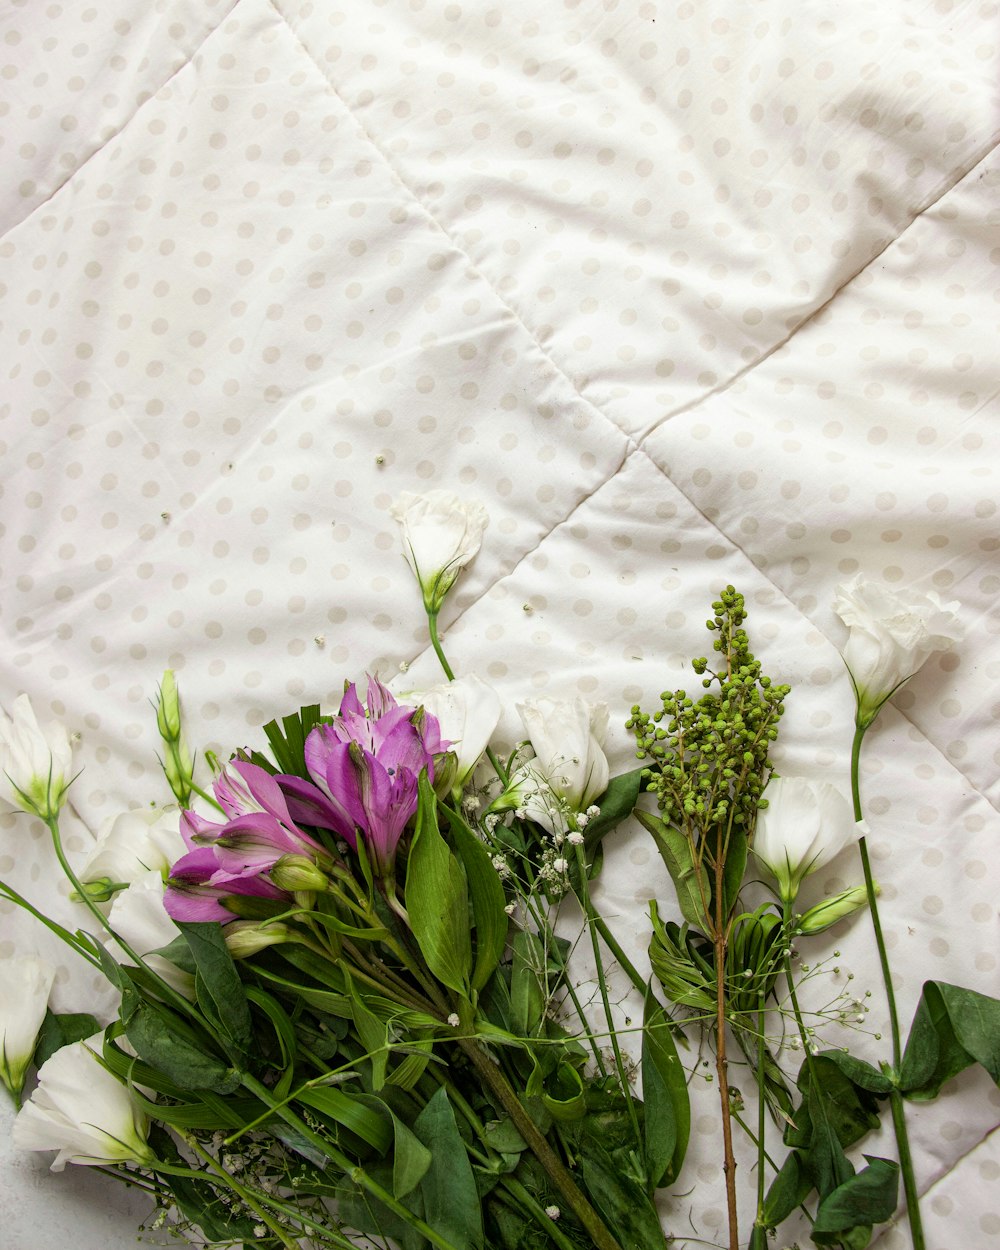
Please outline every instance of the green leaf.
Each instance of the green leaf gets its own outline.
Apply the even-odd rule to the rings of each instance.
[[[896,1209],[898,1193],[899,1165],[894,1161],[866,1155],[867,1167],[845,1181],[823,1199],[818,1210],[811,1234],[817,1245],[836,1245],[842,1240],[845,1230],[868,1229],[891,1218]]]
[[[834,1063],[848,1079],[856,1086],[880,1096],[887,1096],[893,1089],[892,1081],[883,1073],[865,1061],[856,1058],[845,1052],[836,1050],[820,1051],[822,1057]]]
[[[281,1054],[282,1066],[287,1069],[291,1068],[295,1060],[297,1049],[297,1043],[295,1029],[291,1019],[275,997],[259,987],[249,985],[245,991],[248,1001],[263,1011],[272,1024]]]
[[[388,1061],[388,1024],[369,1010],[361,996],[357,992],[352,983],[350,987],[350,998],[352,1010],[352,1017],[361,1043],[368,1055],[372,1066],[372,1088],[377,1091],[384,1087]]]
[[[252,1024],[245,992],[238,972],[226,945],[221,925],[214,922],[200,923],[178,922],[178,926],[186,940],[196,967],[196,991],[198,1004],[211,1024],[216,1027],[227,1050],[244,1059],[248,1053],[252,1042]]]
[[[643,826],[651,834],[673,882],[682,915],[687,922],[697,928],[706,929],[708,924],[689,841],[684,835],[658,817],[637,808],[634,814]]]
[[[420,1183],[426,1221],[458,1250],[481,1250],[484,1241],[481,1205],[472,1168],[444,1086],[437,1091],[414,1122],[413,1132],[433,1156],[431,1164]]]
[[[240,1084],[240,1073],[206,1050],[205,1044],[192,1029],[167,1009],[142,1003],[131,1014],[125,1030],[125,1035],[140,1057],[163,1074],[182,1090],[210,1089],[223,1094],[232,1093]]]
[[[304,742],[314,727],[327,719],[321,715],[319,705],[303,706],[298,713],[282,717],[281,726],[274,719],[263,727],[279,771],[306,778],[308,774],[304,758]]]
[[[325,1115],[351,1132],[372,1147],[380,1154],[384,1154],[392,1139],[392,1130],[380,1114],[365,1104],[363,1095],[354,1096],[332,1086],[319,1086],[303,1090],[296,1095],[295,1101]]]
[[[674,1045],[669,1017],[653,996],[651,986],[647,986],[644,1007],[641,1065],[644,1118],[644,1149],[646,1173],[650,1190],[669,1184],[677,1178],[685,1157],[690,1131],[690,1102],[684,1071]]]
[[[393,1131],[392,1192],[394,1197],[401,1199],[411,1192],[422,1179],[431,1165],[432,1155],[428,1149],[386,1103],[374,1096],[357,1094],[359,1101],[378,1113],[388,1122]]]
[[[1000,1085],[1000,1002],[978,992],[941,982],[924,982],[922,995],[914,1016],[900,1067],[899,1085],[906,1097],[915,1100],[930,1100],[936,1097],[944,1083],[974,1063],[981,1063],[995,1083]]]
[[[762,1216],[764,1221],[768,1227],[777,1227],[805,1200],[813,1188],[812,1184],[803,1167],[801,1153],[793,1149],[786,1158],[781,1168],[775,1177],[766,1195]]]
[[[629,772],[611,778],[607,788],[595,801],[600,810],[599,814],[585,826],[585,849],[589,860],[605,835],[616,827],[634,811],[641,789],[643,768],[639,767]]]
[[[521,1038],[535,1037],[543,1021],[547,997],[545,990],[545,952],[537,934],[523,929],[514,936],[510,994],[511,1008],[511,1030]]]
[[[841,1146],[848,1147],[879,1126],[878,1104],[874,1094],[853,1084],[834,1059],[825,1054],[807,1056],[801,1067],[797,1083],[803,1095],[803,1106],[795,1117],[796,1127],[786,1132],[785,1139],[788,1145],[800,1146],[808,1143],[810,1127],[820,1120],[826,1120]],[[802,1116],[803,1107],[807,1114]]]
[[[476,951],[471,983],[474,991],[482,989],[493,973],[505,951],[509,921],[504,909],[506,901],[502,884],[485,846],[468,827],[458,814],[445,805],[443,809],[450,824],[454,846],[465,869],[472,905],[476,937]]]
[[[49,1058],[64,1046],[90,1037],[99,1031],[101,1026],[95,1017],[86,1013],[71,1013],[57,1014],[47,1008],[37,1039],[33,1056],[34,1067],[40,1067]]]
[[[464,870],[438,831],[435,796],[424,771],[420,777],[416,831],[411,845],[406,872],[405,902],[412,930],[429,969],[441,983],[465,997],[469,998],[472,957],[468,892]]]
[[[589,1197],[623,1250],[648,1250],[652,1247],[663,1245],[663,1233],[658,1214],[646,1193],[638,1183],[623,1172],[609,1153],[589,1136],[582,1144],[580,1154],[582,1178]]]
[[[723,915],[729,915],[737,901],[745,872],[748,853],[748,843],[746,835],[740,827],[733,827],[730,833],[723,872]]]

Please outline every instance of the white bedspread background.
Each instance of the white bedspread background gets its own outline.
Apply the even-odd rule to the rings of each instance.
[[[707,605],[728,581],[747,595],[750,632],[771,674],[793,685],[777,759],[786,771],[816,770],[846,788],[853,701],[838,651],[847,633],[830,608],[835,585],[856,571],[960,600],[969,635],[957,650],[932,660],[883,716],[868,742],[863,789],[902,1015],[907,1023],[926,977],[999,993],[996,866],[1000,702],[997,339],[1000,322],[998,4],[970,0],[713,4],[570,0],[552,6],[411,0],[119,0],[7,3],[0,10],[0,196],[1,702],[22,691],[80,735],[69,847],[81,857],[101,823],[125,808],[166,800],[149,700],[164,667],[177,670],[192,742],[222,752],[260,743],[262,722],[314,699],[333,707],[343,683],[373,669],[402,689],[439,679],[388,506],[400,491],[441,487],[481,499],[492,518],[483,549],[442,616],[452,664],[493,681],[507,700],[506,741],[519,737],[514,701],[541,692],[608,702],[613,768],[631,767],[628,709],[693,680],[686,661],[705,650]],[[1000,1231],[1000,1097],[979,1070],[910,1117],[930,1243],[941,1250],[986,1246]],[[134,1208],[98,1177],[53,1177],[7,1151],[0,1192],[10,1250],[48,1250],[72,1231],[79,1250],[131,1239]],[[719,1241],[725,1227],[715,1090],[697,1076],[690,1161],[663,1218],[675,1236]],[[599,897],[643,961],[650,896],[670,915],[670,884],[645,836],[632,828],[612,838]],[[0,817],[0,875],[70,918],[43,830],[15,815]],[[827,984],[872,990],[870,1030],[886,1029],[873,944],[864,916],[828,935],[842,972]],[[57,1005],[81,1008],[96,991],[36,927],[4,905],[0,951],[36,945],[62,961]],[[815,896],[861,878],[847,854],[814,883]],[[851,1033],[844,1039],[874,1059],[889,1045]],[[887,1250],[908,1244],[898,1227],[881,1236]],[[749,1195],[753,1158],[744,1150],[740,1170]],[[885,1134],[862,1149],[892,1154]]]

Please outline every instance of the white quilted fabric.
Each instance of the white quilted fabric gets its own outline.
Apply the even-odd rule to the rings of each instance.
[[[631,765],[624,721],[632,704],[690,680],[687,658],[704,650],[706,606],[727,581],[747,595],[752,635],[774,676],[793,684],[779,757],[788,770],[819,768],[845,786],[853,705],[832,589],[854,571],[960,600],[969,635],[957,651],[932,660],[883,716],[868,745],[864,792],[902,1016],[907,1021],[928,976],[999,994],[996,864],[1000,703],[997,338],[1000,322],[998,5],[990,0],[824,1],[565,0],[555,5],[397,0],[9,0],[0,10],[0,277],[1,703],[21,692],[80,735],[69,848],[82,856],[96,827],[123,808],[165,800],[149,700],[163,667],[178,670],[192,740],[221,751],[259,741],[262,722],[307,700],[335,701],[344,679],[408,666],[411,686],[438,679],[416,594],[387,508],[399,491],[442,487],[480,498],[492,516],[484,547],[442,617],[453,665],[493,680],[508,701],[540,691],[606,700],[612,708],[614,768]],[[940,1250],[989,1246],[1000,1232],[997,1090],[976,1070],[910,1117],[930,1243]],[[130,1245],[139,1203],[82,1169],[57,1178],[8,1150],[4,1121],[0,1211],[8,1250]],[[720,1240],[725,1227],[715,1090],[696,1076],[692,1152],[663,1220],[680,1244]],[[611,843],[601,900],[643,960],[649,897],[672,897],[655,853],[637,830]],[[0,815],[0,876],[72,918],[41,828]],[[874,949],[864,919],[829,935],[841,986],[873,990],[869,1031],[885,1029]],[[61,960],[57,1005],[79,1009],[98,991],[35,926],[3,906],[0,952],[33,945]],[[860,879],[848,855],[814,883],[816,894]],[[868,1034],[845,1039],[874,1058],[886,1050]],[[885,1250],[906,1246],[905,1224],[882,1234]],[[862,1143],[868,1153],[892,1153],[887,1137]]]

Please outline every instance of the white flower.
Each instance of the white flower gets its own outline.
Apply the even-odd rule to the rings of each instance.
[[[38,1085],[16,1118],[13,1129],[14,1146],[26,1150],[58,1151],[50,1170],[61,1172],[67,1162],[86,1165],[126,1162],[152,1163],[153,1156],[146,1142],[146,1118],[127,1088],[101,1065],[96,1054],[101,1048],[103,1032],[89,1039],[64,1046],[42,1065],[38,1075]]]
[[[501,700],[495,689],[474,675],[459,678],[452,682],[420,691],[409,692],[399,697],[401,702],[421,706],[438,720],[442,739],[451,743],[450,749],[457,757],[457,770],[453,785],[459,788],[463,785],[484,753],[501,715]]]
[[[125,812],[111,818],[102,826],[93,849],[78,875],[82,882],[96,882],[105,879],[113,883],[132,883],[153,869],[165,877],[175,861],[184,855],[187,849],[179,830],[179,811],[149,808]]]
[[[584,812],[607,787],[609,779],[609,766],[603,748],[608,726],[608,710],[605,704],[591,705],[578,697],[569,702],[543,698],[516,705],[536,756],[531,767],[539,773],[549,788],[575,812]]]
[[[180,993],[194,1000],[194,977],[162,956],[151,953],[169,945],[181,932],[165,910],[163,902],[165,882],[159,871],[152,869],[138,876],[127,889],[115,895],[108,919],[113,930],[150,968]],[[103,944],[118,961],[127,964],[132,962],[124,949],[110,936]]]
[[[71,766],[71,747],[65,728],[56,722],[51,722],[43,728],[39,725],[28,695],[22,693],[14,701],[12,719],[0,710],[0,797],[16,807],[45,819],[55,816],[63,804]]]
[[[435,615],[462,568],[470,562],[479,550],[483,532],[488,524],[488,516],[482,505],[475,501],[464,501],[444,490],[433,490],[420,496],[404,491],[392,505],[389,512],[401,527],[405,557],[421,586],[425,609]]]
[[[0,1078],[17,1100],[20,1095],[45,1014],[56,971],[53,965],[33,956],[15,955],[0,959]]]
[[[851,631],[843,656],[856,690],[858,724],[863,729],[872,723],[883,703],[888,700],[899,686],[916,672],[933,652],[946,650],[964,637],[964,626],[956,614],[961,605],[956,601],[945,604],[936,593],[905,589],[899,590],[866,580],[860,573],[851,582],[838,586],[834,609]]]
[[[842,793],[830,784],[793,776],[773,777],[763,794],[769,805],[759,812],[752,844],[753,851],[777,879],[782,900],[788,904],[794,901],[803,878],[824,866],[845,847],[854,843],[868,831],[864,822],[855,822],[849,803]]]

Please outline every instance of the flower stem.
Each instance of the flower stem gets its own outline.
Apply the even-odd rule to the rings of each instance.
[[[242,1085],[274,1110],[280,1118],[291,1125],[329,1157],[334,1164],[352,1181],[382,1203],[440,1250],[456,1250],[455,1246],[405,1206],[332,1143],[312,1130],[307,1123],[288,1108],[278,1102],[268,1088],[248,1074],[243,1074]]]
[[[521,1210],[529,1212],[560,1250],[577,1250],[576,1245],[558,1227],[556,1221],[548,1216],[545,1211],[524,1186],[512,1176],[505,1176],[501,1183],[502,1188],[506,1189]]]
[[[455,681],[455,675],[444,653],[440,640],[437,627],[437,612],[427,612],[428,624],[431,643],[443,670],[449,682]]]
[[[902,1052],[897,1010],[887,951],[881,926],[874,880],[872,875],[866,839],[863,835],[858,842],[870,912],[876,941],[888,1008],[892,1051],[891,1078],[895,1085],[890,1095],[890,1105],[904,1187],[911,1237],[914,1250],[924,1250],[925,1244],[916,1183],[906,1124],[902,1095],[895,1084],[898,1080]],[[859,821],[863,819],[860,792],[860,752],[867,727],[860,724],[856,725],[851,754],[851,786],[855,820]]]
[[[757,1024],[758,1034],[757,1073],[758,1091],[757,1160],[757,1209],[756,1224],[761,1227],[765,1227],[764,1214],[765,1189],[766,1127],[766,1102],[764,1094],[765,1072],[765,994],[761,990],[758,994]]]
[[[580,886],[580,891],[588,921],[587,927],[590,934],[600,993],[619,1082],[626,1104],[637,1150],[641,1150],[643,1139],[612,1016],[598,934],[594,925],[590,922],[589,907],[589,890],[583,845],[575,845],[575,850]]]
[[[729,1250],[739,1250],[738,1217],[735,1178],[736,1164],[732,1143],[732,1130],[726,1049],[726,1022],[725,977],[727,938],[724,912],[724,874],[725,860],[721,844],[723,835],[720,830],[717,835],[720,845],[716,854],[714,867],[715,883],[715,913],[712,938],[713,942],[716,986],[716,1064],[722,1124],[724,1159],[723,1167],[726,1185]]]
[[[501,1072],[490,1059],[475,1039],[458,1037],[457,1042],[491,1092],[495,1095],[569,1207],[590,1236],[597,1250],[621,1250],[617,1241],[577,1185],[569,1171],[530,1118]]]

